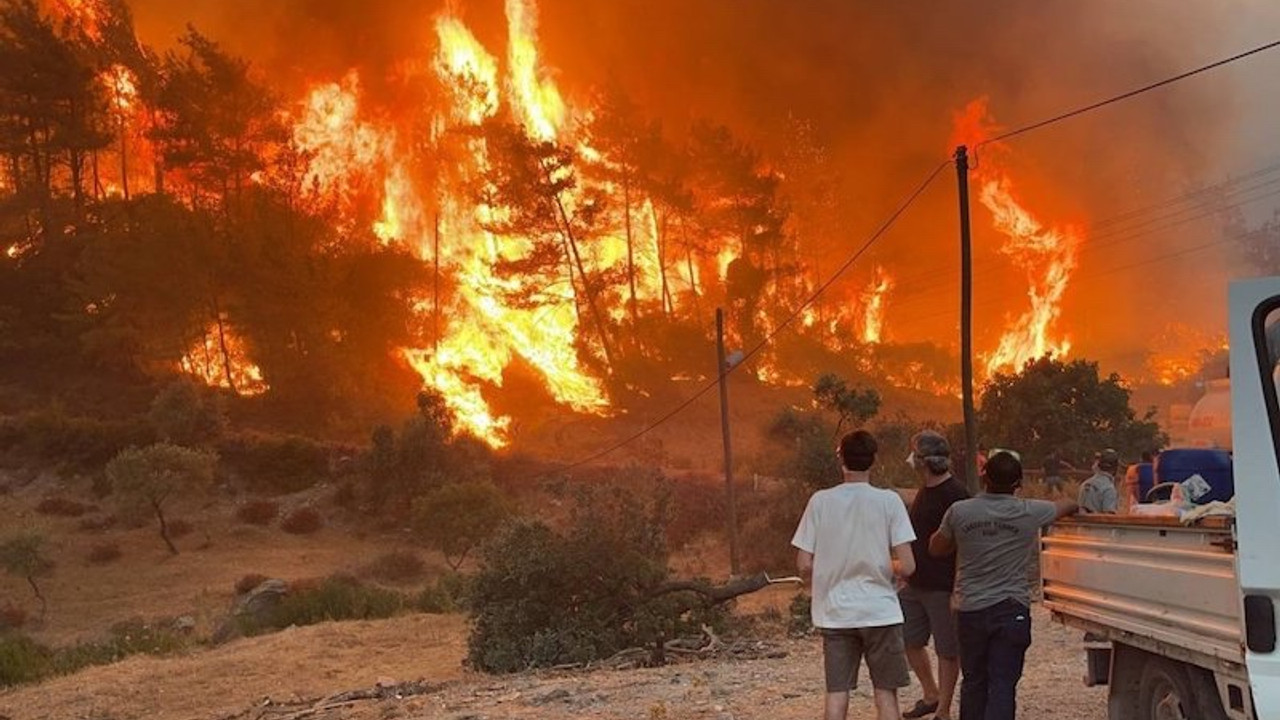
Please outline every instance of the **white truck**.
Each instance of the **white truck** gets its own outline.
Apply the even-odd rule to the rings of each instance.
[[[1280,347],[1280,277],[1232,283],[1229,320],[1233,456],[1236,516],[1210,517],[1185,527],[1177,518],[1130,516],[1077,517],[1055,525],[1044,535],[1041,568],[1045,605],[1057,620],[1088,633],[1086,684],[1109,684],[1109,720],[1280,720],[1280,655],[1276,646],[1276,618],[1280,597]]]

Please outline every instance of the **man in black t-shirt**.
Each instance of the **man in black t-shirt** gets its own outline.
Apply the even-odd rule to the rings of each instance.
[[[955,580],[955,556],[939,558],[928,555],[927,540],[939,527],[951,504],[969,497],[965,487],[951,473],[950,448],[946,439],[934,431],[921,431],[911,441],[912,452],[908,459],[921,478],[922,484],[909,509],[909,514],[917,539],[912,549],[920,554],[916,571],[898,594],[904,615],[904,639],[909,663],[921,683],[924,697],[903,714],[904,718],[949,718],[959,672],[959,645],[951,598]],[[932,635],[938,662],[937,680],[926,647]]]

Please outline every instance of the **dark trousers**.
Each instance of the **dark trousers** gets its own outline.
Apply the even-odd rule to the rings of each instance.
[[[958,613],[958,630],[960,646],[960,660],[963,676],[960,698],[960,720],[1014,720],[1016,712],[1016,688],[1023,671],[1025,654],[1031,642],[1031,617],[1028,607],[1012,600],[1007,600],[982,610]]]

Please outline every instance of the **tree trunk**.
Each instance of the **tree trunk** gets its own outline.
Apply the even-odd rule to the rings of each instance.
[[[35,596],[39,600],[41,607],[40,617],[42,621],[44,620],[47,612],[47,602],[40,590],[32,575],[28,575],[26,579],[31,587]]]
[[[128,201],[130,197],[128,170],[127,139],[126,125],[123,116],[119,123],[120,144],[121,186],[124,200]]]
[[[597,301],[573,234],[570,221],[560,196],[556,194],[555,201],[565,240],[571,250],[573,262],[575,264],[584,289],[585,298],[594,323],[601,340],[607,366],[611,373],[614,363],[614,353],[610,336],[602,314],[599,309]],[[548,183],[552,179],[548,173]]]
[[[722,585],[711,585],[704,581],[694,581],[678,580],[665,583],[649,593],[649,600],[676,592],[691,592],[702,596],[708,605],[723,603],[745,594],[755,592],[768,586],[770,582],[766,573],[761,572],[753,576],[734,580]]]
[[[160,528],[160,534],[171,554],[176,555],[180,553],[170,538],[168,531],[167,523],[162,511],[160,503],[153,500],[152,505],[159,522]]]
[[[235,393],[239,392],[234,379],[232,361],[227,342],[223,317],[216,292],[213,297],[213,305],[217,326],[219,343],[225,379],[229,388]]]
[[[627,267],[629,291],[628,311],[634,325],[638,319],[634,255],[634,248],[631,209],[630,177],[624,170],[623,181],[624,216],[625,237],[627,249]]]
[[[700,303],[700,299],[694,267],[692,250],[686,243],[686,261],[694,307],[695,316],[701,316]]]
[[[667,273],[667,255],[666,251],[667,227],[667,217],[665,213],[658,219],[656,209],[654,209],[656,237],[655,242],[661,289],[663,313],[668,318],[674,309]]]

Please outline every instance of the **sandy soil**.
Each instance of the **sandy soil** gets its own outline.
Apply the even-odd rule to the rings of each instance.
[[[396,718],[499,719],[597,718],[601,719],[684,718],[808,720],[821,712],[821,653],[816,638],[780,639],[770,643],[786,657],[759,660],[711,659],[646,669],[546,672],[497,677],[476,675],[460,667],[465,648],[465,623],[456,616],[408,616],[382,621],[323,624],[245,640],[175,658],[136,657],[0,695],[0,711],[14,720],[132,720],[247,719],[303,717],[299,712],[329,704],[325,699],[346,691],[422,679],[434,688],[427,694],[407,698],[359,701],[304,716],[321,720],[385,720]],[[1020,694],[1020,717],[1082,720],[1105,717],[1105,691],[1081,686],[1082,662],[1078,634],[1050,623],[1045,613],[1036,611],[1036,634]],[[860,689],[853,698],[851,717],[867,717],[873,712],[867,692]],[[904,706],[919,696],[914,687],[901,695]]]

